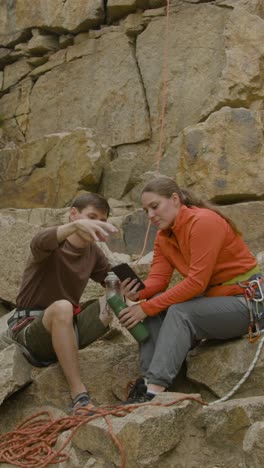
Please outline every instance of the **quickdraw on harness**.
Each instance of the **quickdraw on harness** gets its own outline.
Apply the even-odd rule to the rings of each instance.
[[[260,332],[259,321],[263,315],[264,301],[264,295],[261,286],[263,282],[263,277],[256,277],[258,278],[245,282],[240,282],[238,283],[241,288],[243,288],[243,292],[247,305],[249,312],[249,316],[248,339],[249,343],[254,343],[258,340],[260,336]],[[262,315],[259,309],[260,303],[262,303]],[[254,311],[253,302],[255,303],[255,309]]]

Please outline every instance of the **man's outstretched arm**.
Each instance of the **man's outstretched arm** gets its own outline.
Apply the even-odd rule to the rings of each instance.
[[[80,219],[75,221],[62,225],[57,228],[57,237],[58,243],[60,243],[73,234],[78,232],[84,240],[97,241],[106,241],[109,235],[118,231],[115,226],[108,222],[97,220],[84,219]]]

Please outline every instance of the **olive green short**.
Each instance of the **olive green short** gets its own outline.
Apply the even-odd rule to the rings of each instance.
[[[51,336],[44,326],[42,320],[44,314],[43,310],[43,315],[36,318],[28,325],[20,331],[12,333],[12,339],[16,341],[27,348],[34,357],[40,361],[48,362],[56,361],[56,355],[52,343]],[[81,349],[93,342],[108,331],[110,327],[105,327],[99,318],[100,309],[98,300],[93,301],[89,301],[84,304],[80,313],[74,317],[74,326],[78,342],[79,349]]]

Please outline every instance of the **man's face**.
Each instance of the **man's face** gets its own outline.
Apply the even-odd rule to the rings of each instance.
[[[107,213],[103,211],[99,210],[91,205],[87,206],[87,207],[80,211],[77,208],[73,207],[70,210],[70,221],[72,222],[80,220],[93,220],[97,221],[106,222],[107,220]],[[74,235],[78,236],[79,240],[84,247],[87,243],[94,242],[94,240],[89,231],[89,228],[87,231],[78,229],[78,231]]]
[[[73,207],[71,208],[70,213],[70,219],[71,221],[75,221],[79,219],[86,219],[97,220],[105,222],[107,221],[107,216],[106,212],[101,211],[90,205],[83,209],[81,212],[76,209],[78,208]]]

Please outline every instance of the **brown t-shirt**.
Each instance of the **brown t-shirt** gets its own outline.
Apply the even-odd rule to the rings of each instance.
[[[56,300],[65,299],[77,305],[90,277],[97,282],[101,283],[110,269],[110,265],[107,258],[95,242],[92,242],[84,248],[78,248],[74,246],[67,240],[59,244],[57,238],[57,227],[42,229],[31,241],[31,252],[23,275],[21,287],[18,295],[16,303],[18,307],[43,308],[47,307]]]

